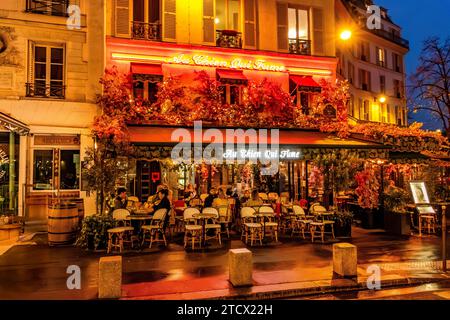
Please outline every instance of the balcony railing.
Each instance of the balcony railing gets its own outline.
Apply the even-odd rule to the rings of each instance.
[[[65,99],[65,91],[66,87],[63,85],[52,84],[50,85],[36,82],[34,83],[26,83],[26,97],[52,98],[59,99]]]
[[[289,52],[294,54],[305,55],[311,55],[311,41],[309,40],[290,38],[289,41]]]
[[[69,0],[26,0],[26,12],[41,14],[51,15],[56,16],[68,16],[67,11],[69,4]]]
[[[161,41],[162,37],[161,36],[161,24],[157,23],[148,23],[144,22],[134,21],[132,23],[132,35],[133,39]]]
[[[408,48],[409,50],[409,41],[400,37],[396,35],[391,32],[381,29],[375,29],[373,30],[368,30],[371,32],[385,39],[393,42],[405,48]]]
[[[232,30],[216,30],[216,44],[218,47],[231,48],[242,48],[242,33]]]

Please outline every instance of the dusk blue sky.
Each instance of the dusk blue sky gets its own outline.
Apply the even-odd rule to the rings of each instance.
[[[394,22],[402,27],[403,31],[403,38],[410,40],[410,51],[406,58],[406,66],[408,75],[412,73],[416,69],[422,46],[423,41],[430,36],[438,36],[444,39],[450,36],[450,0],[375,0],[375,3],[388,9],[388,11]],[[440,128],[439,123],[428,115],[416,114],[414,117],[416,121],[424,122],[424,128],[431,129],[436,129]]]

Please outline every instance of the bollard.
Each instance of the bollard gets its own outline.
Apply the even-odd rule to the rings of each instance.
[[[333,271],[337,274],[344,277],[353,277],[357,276],[357,247],[351,244],[347,243],[339,243],[333,245]]]
[[[122,256],[112,256],[110,257],[104,257],[100,258],[99,263],[98,286],[98,299],[115,299],[121,297],[122,275]]]
[[[252,256],[252,252],[245,248],[240,249],[233,249],[229,250],[229,279],[233,286],[237,287],[240,286],[250,286],[253,284],[252,273],[253,265]]]

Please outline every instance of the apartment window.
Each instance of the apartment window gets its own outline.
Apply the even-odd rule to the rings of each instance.
[[[292,53],[297,53],[306,55],[310,55],[310,40],[309,17],[308,10],[306,9],[295,7],[288,7],[288,28],[289,50]]]
[[[400,126],[403,125],[403,116],[402,112],[397,104],[394,108],[394,113],[396,121],[396,124]]]
[[[360,80],[360,88],[365,91],[371,91],[371,73],[365,70],[361,69],[359,70]]]
[[[358,115],[359,119],[363,119],[364,111],[363,107],[364,109],[363,101],[360,97],[358,100]]]
[[[306,92],[302,90],[299,90],[299,86],[294,81],[290,80],[290,86],[289,91],[293,100],[294,105],[301,110],[303,114],[308,115],[310,109],[311,97],[310,93]]]
[[[377,48],[377,65],[378,65],[382,67],[386,67],[386,50],[381,48]]]
[[[366,42],[361,41],[359,44],[359,58],[360,60],[370,62],[370,44]]]
[[[134,39],[159,40],[161,39],[161,28],[160,5],[160,0],[133,0],[133,16],[132,35]]]
[[[380,79],[380,93],[385,94],[386,92],[386,79],[384,75],[381,75],[379,81]]]
[[[381,122],[386,123],[387,121],[387,117],[386,104],[380,104],[381,120]]]
[[[391,123],[391,107],[388,103],[386,106],[386,121],[387,123]]]
[[[64,52],[64,48],[60,46],[42,45],[33,44],[31,47],[31,69],[30,80],[26,85],[27,90],[26,95],[28,97],[63,98],[65,97],[64,74],[64,67],[65,63]]]
[[[400,99],[401,98],[402,98],[401,86],[401,82],[398,80],[394,80],[393,85],[394,83],[394,95],[395,97]]]
[[[240,0],[216,0],[216,15],[215,19],[216,29],[221,30],[228,30],[241,31],[240,24]]]
[[[355,69],[354,65],[350,62],[348,62],[348,80],[350,84],[354,84],[355,74]]]
[[[221,99],[223,104],[237,104],[237,105],[241,104],[242,98],[243,86],[241,85],[223,84],[219,86],[219,89],[221,93]]]
[[[354,99],[354,95],[350,95],[350,97],[348,103],[348,114],[353,117],[355,116],[355,110]]]
[[[403,73],[402,57],[399,55],[393,52],[392,57],[393,70],[397,72]]]
[[[26,0],[26,12],[58,16],[67,16],[67,9],[69,5],[69,0]]]
[[[365,121],[369,121],[370,119],[370,102],[368,100],[364,100],[363,111],[363,118]]]

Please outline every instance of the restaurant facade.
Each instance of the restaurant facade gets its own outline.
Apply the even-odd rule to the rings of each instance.
[[[111,32],[106,38],[106,60],[107,68],[117,67],[120,72],[129,73],[132,80],[132,99],[143,99],[156,103],[158,90],[162,83],[175,79],[186,86],[194,83],[200,72],[206,73],[208,78],[218,82],[223,106],[222,112],[227,113],[228,106],[243,104],[245,88],[250,83],[272,82],[291,96],[297,108],[308,112],[315,98],[322,91],[321,82],[335,83],[337,60],[334,56],[335,31],[333,20],[333,5],[328,1],[293,1],[289,3],[270,1],[187,1],[189,5],[176,1],[162,1],[160,8],[158,1],[117,1],[110,11],[114,17]],[[130,175],[126,187],[143,202],[154,193],[158,184],[165,183],[177,195],[189,184],[195,185],[201,193],[206,193],[210,187],[236,188],[240,191],[253,188],[267,192],[288,193],[290,198],[298,200],[318,193],[323,194],[324,189],[310,191],[308,178],[314,169],[314,159],[332,153],[351,153],[354,158],[375,159],[387,157],[386,147],[376,142],[367,142],[362,139],[342,138],[313,129],[280,129],[278,155],[288,154],[293,156],[280,160],[280,172],[271,176],[260,175],[260,158],[249,159],[244,163],[196,163],[192,165],[177,165],[172,158],[173,147],[179,142],[172,135],[175,130],[181,128],[186,129],[194,141],[206,147],[212,141],[204,134],[210,127],[224,132],[233,125],[225,123],[204,122],[200,137],[195,136],[193,124],[186,122],[173,126],[161,120],[143,124],[129,124],[128,129],[131,140],[136,150],[133,166],[136,170]],[[322,117],[336,117],[336,109],[332,107]],[[244,142],[246,152],[251,152],[251,142]],[[235,149],[228,154],[238,153],[243,150]]]

